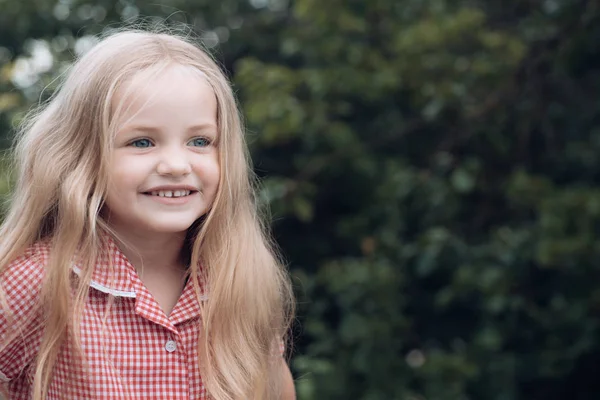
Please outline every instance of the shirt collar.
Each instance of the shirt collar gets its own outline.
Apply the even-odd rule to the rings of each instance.
[[[98,291],[118,297],[136,298],[136,293],[139,289],[141,282],[134,267],[127,258],[121,251],[115,241],[109,234],[104,234],[103,239],[104,245],[93,271],[90,286]],[[202,293],[201,300],[206,300],[208,297],[204,290],[204,286],[198,276],[198,282],[201,288]],[[80,265],[76,263],[72,268],[73,272],[79,276],[81,275],[81,269]]]
[[[105,235],[104,245],[93,271],[90,286],[96,290],[117,297],[134,298],[136,303],[136,312],[140,315],[163,325],[175,332],[174,324],[184,322],[199,315],[201,308],[192,286],[189,282],[184,289],[180,299],[169,317],[165,317],[156,311],[156,305],[151,296],[139,278],[135,269],[119,248],[112,237]],[[209,298],[204,291],[204,286],[198,277],[201,294],[200,301],[205,301]],[[77,264],[72,267],[74,273],[81,276],[81,269]]]
[[[108,234],[102,238],[105,243],[93,271],[90,286],[98,291],[112,295],[116,297],[125,297],[136,298],[135,277],[132,275],[136,273],[135,269],[118,247],[114,241]],[[81,275],[81,267],[77,264],[73,266],[73,270],[77,275]]]

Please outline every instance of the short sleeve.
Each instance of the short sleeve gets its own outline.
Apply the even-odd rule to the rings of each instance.
[[[0,289],[3,299],[0,305],[0,382],[7,382],[20,375],[23,371],[32,361],[38,352],[42,336],[41,314],[39,304],[39,297],[43,274],[45,257],[33,248],[27,251],[24,255],[12,262],[0,277]]]

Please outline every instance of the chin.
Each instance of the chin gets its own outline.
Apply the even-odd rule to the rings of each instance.
[[[154,227],[154,231],[158,233],[173,233],[173,234],[185,232],[192,226],[192,223],[188,224],[181,224],[165,226],[160,226]]]
[[[175,215],[171,214],[161,215],[154,215],[150,218],[147,218],[144,225],[147,230],[158,233],[180,233],[186,231],[199,219],[205,214],[203,213],[187,213],[184,215]]]

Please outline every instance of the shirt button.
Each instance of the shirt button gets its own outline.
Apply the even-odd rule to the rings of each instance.
[[[168,340],[170,341],[167,341],[165,347],[166,351],[170,352],[171,353],[175,351],[176,349],[176,342],[172,340]]]

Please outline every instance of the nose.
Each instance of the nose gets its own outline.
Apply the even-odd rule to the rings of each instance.
[[[187,155],[184,149],[178,149],[170,148],[163,151],[157,165],[156,170],[159,175],[174,176],[184,176],[191,173],[191,166]]]

